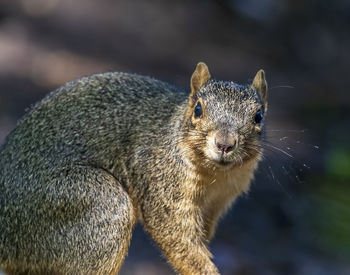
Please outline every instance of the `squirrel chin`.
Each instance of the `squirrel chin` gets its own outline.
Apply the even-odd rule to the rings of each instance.
[[[215,167],[221,169],[226,170],[239,166],[243,166],[247,160],[241,161],[229,161],[219,160],[221,161],[212,160],[213,163]]]

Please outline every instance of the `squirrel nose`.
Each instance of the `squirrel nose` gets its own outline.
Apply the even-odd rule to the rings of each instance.
[[[215,143],[218,149],[223,152],[227,153],[236,149],[237,145],[237,139],[232,137],[233,138],[229,138],[225,137],[227,138],[219,138],[215,140]]]

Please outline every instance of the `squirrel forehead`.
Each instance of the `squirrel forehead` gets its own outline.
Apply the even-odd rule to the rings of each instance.
[[[212,107],[219,108],[219,107],[223,108],[226,106],[229,108],[240,109],[244,108],[248,112],[252,109],[256,109],[261,105],[261,101],[256,91],[251,88],[250,85],[240,85],[233,82],[216,81],[210,80],[200,89],[198,93],[198,97],[203,99],[205,104],[209,103],[208,108]]]

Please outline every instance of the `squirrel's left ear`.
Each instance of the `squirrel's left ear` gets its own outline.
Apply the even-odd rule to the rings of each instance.
[[[207,66],[204,62],[199,62],[197,65],[195,70],[192,75],[191,80],[191,92],[190,97],[193,98],[197,91],[209,80],[211,76],[210,75],[209,70]]]
[[[263,69],[259,70],[254,78],[254,79],[251,86],[254,89],[260,94],[262,100],[265,107],[266,109],[267,105],[267,83],[265,77],[265,73]]]

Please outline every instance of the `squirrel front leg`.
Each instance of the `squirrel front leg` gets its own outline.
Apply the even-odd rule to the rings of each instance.
[[[177,272],[181,274],[208,274],[212,275],[219,274],[218,270],[211,260],[212,257],[205,244],[203,229],[203,222],[198,207],[189,201],[183,200],[171,205],[168,201],[164,201],[156,207],[148,208],[148,210],[152,209],[154,211],[145,211],[143,214],[145,228],[152,238],[158,245],[165,255],[167,259]]]

